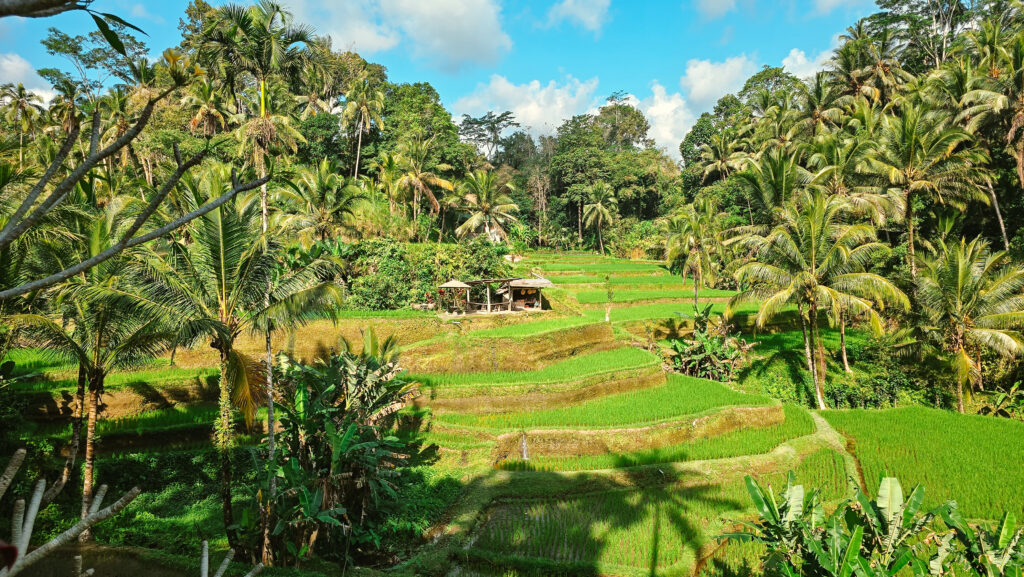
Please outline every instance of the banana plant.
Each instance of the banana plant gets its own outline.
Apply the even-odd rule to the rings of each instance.
[[[876,499],[872,500],[858,488],[854,500],[860,505],[859,509],[849,507],[846,512],[848,525],[863,525],[865,534],[865,548],[872,552],[876,567],[883,568],[888,575],[892,575],[908,565],[915,557],[911,544],[913,540],[936,516],[932,511],[919,516],[925,493],[924,488],[919,485],[915,486],[905,499],[900,483],[896,477],[884,477],[880,481]]]
[[[736,542],[756,542],[765,544],[769,554],[765,560],[766,569],[788,574],[793,572],[806,550],[804,535],[805,531],[813,531],[820,527],[824,519],[824,514],[817,490],[807,493],[802,485],[796,484],[795,473],[789,471],[786,487],[777,499],[770,486],[766,489],[750,476],[745,476],[745,484],[760,518],[756,523],[741,522],[750,530],[724,533],[718,539]]]
[[[981,577],[1021,577],[1024,560],[1024,527],[1016,528],[1015,516],[1011,513],[1005,513],[1001,521],[990,529],[980,526],[973,530],[964,520],[953,502],[940,510],[940,515],[946,525],[950,527],[963,548],[963,557],[970,567]]]

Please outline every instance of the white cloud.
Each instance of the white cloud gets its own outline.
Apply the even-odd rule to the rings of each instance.
[[[494,64],[512,45],[511,39],[502,29],[499,18],[500,8],[496,0],[433,0],[427,3],[420,0],[381,0],[382,12],[389,20],[393,21],[412,42],[414,54],[431,61],[443,69],[454,73],[463,63]]]
[[[336,48],[349,49],[367,55],[395,47],[400,41],[398,32],[391,27],[380,21],[380,10],[377,0],[356,0],[327,3],[314,0],[289,0],[288,6],[298,22],[314,25],[319,33],[328,34]]]
[[[720,18],[729,12],[735,9],[736,5],[736,0],[697,0],[695,6],[698,12],[705,18],[710,20]],[[831,0],[816,0],[818,2]]]
[[[654,139],[657,146],[674,158],[678,158],[678,145],[692,126],[695,120],[694,114],[681,94],[677,92],[669,94],[665,87],[656,81],[651,84],[652,96],[639,100],[631,94],[628,101],[642,112],[649,121],[651,128],[648,135]]]
[[[550,8],[548,15],[549,25],[553,25],[565,20],[573,23],[596,33],[600,33],[601,29],[608,19],[608,12],[611,0],[561,0]]]
[[[793,48],[786,57],[782,60],[782,64],[786,71],[800,78],[806,78],[814,76],[815,73],[822,69],[833,53],[831,50],[825,50],[818,53],[812,57],[808,57],[804,50]]]
[[[847,0],[814,0],[814,8],[816,13],[820,15],[825,15],[829,14],[836,9],[848,3]]]
[[[335,47],[354,50],[365,56],[394,48],[406,42],[413,55],[449,72],[457,71],[464,63],[492,64],[511,48],[512,41],[500,24],[500,6],[496,0],[433,0],[426,2],[415,0],[350,0],[343,2],[323,2],[315,0],[289,0],[289,6],[298,21],[314,25],[319,32],[329,34]]]
[[[131,6],[130,13],[133,18],[145,19],[158,24],[162,24],[166,21],[159,15],[151,13],[143,4],[138,3]]]
[[[739,90],[748,77],[758,70],[756,63],[745,54],[728,58],[724,61],[720,62],[692,59],[687,62],[685,74],[680,78],[680,85],[687,95],[687,100],[695,110],[705,110],[710,108],[722,95]]]
[[[23,57],[14,53],[0,53],[0,78],[3,82],[20,83],[43,99],[44,103],[48,103],[57,94],[48,83],[39,75],[31,64]]]
[[[503,76],[494,74],[488,83],[478,85],[474,92],[457,100],[452,107],[456,117],[466,114],[479,115],[491,110],[498,111],[511,110],[524,129],[534,135],[552,134],[563,120],[584,112],[596,104],[594,97],[598,84],[598,77],[583,81],[568,75],[562,84],[553,80],[545,84],[535,80],[522,84],[513,83]]]

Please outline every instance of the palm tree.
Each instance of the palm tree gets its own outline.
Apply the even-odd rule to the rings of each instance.
[[[1024,267],[1015,264],[1005,265],[1006,252],[992,252],[987,242],[979,238],[969,242],[963,239],[949,247],[943,240],[937,241],[938,249],[934,257],[922,259],[922,270],[916,281],[916,295],[923,319],[919,328],[927,340],[938,346],[949,364],[956,382],[958,411],[964,413],[964,384],[969,383],[980,388],[982,381],[981,350],[989,349],[1006,358],[1015,357],[1024,350],[1024,337],[1019,330],[1024,323]]]
[[[125,255],[104,262],[72,278],[60,287],[53,296],[53,301],[62,312],[62,319],[56,320],[42,314],[22,314],[11,317],[12,324],[23,326],[40,346],[79,365],[79,378],[73,432],[72,451],[76,450],[83,416],[87,413],[81,516],[85,519],[91,506],[94,487],[95,438],[99,407],[106,377],[113,371],[140,365],[167,349],[172,339],[172,332],[158,319],[144,314],[139,306],[129,276],[124,274],[128,261]],[[103,212],[84,224],[84,242],[79,245],[84,253],[81,258],[89,258],[107,249],[118,240],[122,228],[131,223],[131,216],[137,209],[137,199],[122,196],[109,201]],[[69,250],[67,245],[55,246],[49,245],[40,249],[49,252]],[[38,257],[41,261],[61,259],[60,254],[43,254]],[[91,537],[88,531],[79,538],[86,540]],[[88,396],[84,393],[87,382]]]
[[[283,273],[274,255],[280,244],[260,231],[260,206],[234,199],[193,222],[189,229],[191,243],[184,245],[174,244],[163,254],[150,247],[144,256],[144,267],[137,273],[144,284],[142,291],[152,316],[173,319],[179,331],[176,342],[187,346],[205,338],[219,354],[221,375],[216,445],[221,454],[221,494],[225,527],[232,527],[230,449],[232,445],[232,407],[237,405],[250,425],[260,403],[259,394],[270,395],[253,375],[255,364],[234,347],[235,339],[243,333],[269,332],[268,326],[293,327],[310,319],[314,312],[336,305],[341,299],[340,287],[321,279],[331,278],[329,262],[317,261],[301,269]],[[191,203],[199,206],[231,189],[230,167],[213,164],[205,170]],[[229,531],[229,541],[237,545],[235,536]]]
[[[227,127],[228,110],[223,100],[221,92],[218,87],[207,79],[189,85],[188,94],[182,98],[181,105],[193,113],[189,123],[190,129],[207,137],[213,137],[218,131],[222,131]]]
[[[806,169],[802,167],[796,154],[787,152],[782,147],[776,147],[765,152],[757,158],[748,160],[746,169],[736,175],[746,187],[747,196],[753,207],[751,218],[753,224],[766,224],[771,222],[777,208],[784,205],[810,183],[812,176]]]
[[[667,241],[666,239],[667,259],[670,268],[681,272],[684,284],[688,272],[692,272],[694,281],[694,307],[698,305],[699,290],[703,282],[714,283],[717,276],[716,263],[722,260],[722,254],[718,228],[718,210],[713,200],[706,198],[698,198],[666,223]]]
[[[603,234],[603,228],[613,222],[618,206],[618,200],[614,190],[606,182],[598,181],[587,187],[586,191],[588,202],[583,208],[583,220],[586,227],[596,229],[600,253],[604,255]]]
[[[787,306],[795,306],[798,310],[803,334],[806,362],[815,386],[816,405],[824,410],[825,356],[819,329],[820,313],[830,313],[834,320],[848,315],[866,315],[876,332],[882,331],[878,308],[885,303],[894,303],[909,308],[907,297],[890,281],[876,274],[863,272],[864,265],[875,256],[888,251],[886,246],[875,241],[875,231],[869,224],[846,224],[844,220],[848,205],[842,197],[825,195],[817,191],[805,191],[798,200],[775,210],[777,225],[765,236],[749,235],[736,240],[755,250],[756,259],[736,270],[736,279],[749,288],[733,296],[727,308],[727,315],[741,302],[761,302],[756,322],[761,328]]]
[[[429,168],[434,144],[434,136],[428,139],[416,138],[402,145],[401,157],[404,171],[398,182],[398,186],[413,191],[413,222],[418,220],[421,199],[425,196],[430,202],[432,207],[432,212],[437,212],[441,207],[432,189],[436,187],[449,191],[454,190],[454,185],[449,181],[439,176]],[[446,165],[438,165],[438,169],[445,169]]]
[[[511,222],[517,222],[517,218],[512,213],[520,209],[505,191],[514,190],[510,183],[500,184],[494,173],[480,170],[468,175],[461,185],[461,190],[465,207],[470,213],[469,218],[456,229],[457,236],[464,237],[483,228],[487,238],[492,242],[508,239],[504,227]]]
[[[977,150],[960,147],[971,140],[970,133],[949,124],[949,114],[922,106],[905,104],[898,115],[887,116],[881,127],[879,142],[871,156],[871,163],[877,172],[888,180],[892,196],[898,199],[908,234],[908,258],[913,278],[918,274],[915,256],[914,199],[920,195],[925,195],[939,203],[963,209],[969,199],[986,200],[971,177],[970,170],[985,159]]]
[[[280,192],[282,198],[293,206],[292,214],[287,220],[288,226],[296,231],[299,236],[307,245],[313,240],[325,240],[340,233],[346,227],[345,218],[353,216],[353,209],[366,198],[362,190],[355,182],[340,175],[337,164],[325,158],[314,167],[305,168],[300,173],[298,179],[287,181],[288,188]]]
[[[19,171],[23,166],[23,158],[24,136],[34,130],[36,121],[43,112],[42,99],[38,94],[25,89],[24,85],[20,82],[16,84],[5,84],[0,87],[0,100],[6,121],[19,128]]]
[[[383,130],[383,121],[381,117],[384,107],[385,100],[383,90],[372,87],[367,79],[363,78],[352,87],[346,96],[346,104],[342,115],[353,124],[357,135],[357,153],[352,177],[358,177],[362,138],[364,133],[369,133],[372,124]]]
[[[843,98],[834,84],[830,82],[825,72],[817,72],[809,85],[801,84],[797,125],[813,138],[825,130],[840,125],[843,115]]]
[[[388,199],[389,213],[394,214],[398,199],[400,195],[402,187],[400,183],[402,176],[403,162],[401,158],[396,154],[388,152],[380,155],[375,161],[372,168],[376,171],[376,178],[378,186]]]

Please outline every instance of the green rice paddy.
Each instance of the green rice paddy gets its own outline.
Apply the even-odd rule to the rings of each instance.
[[[1024,423],[1007,419],[962,414],[921,407],[909,407],[900,409],[831,411],[821,413],[827,420],[854,443],[854,452],[861,464],[867,488],[873,492],[881,475],[896,475],[906,488],[920,483],[926,490],[925,505],[931,507],[955,498],[963,515],[969,518],[999,519],[1006,510],[1024,517],[1024,479],[1020,466],[1024,459]]]
[[[439,421],[454,425],[495,430],[516,430],[532,428],[601,428],[642,426],[702,413],[711,409],[728,406],[761,406],[772,403],[770,399],[736,392],[716,382],[675,375],[671,375],[665,385],[651,388],[612,395],[561,408],[526,412],[481,415],[465,414],[445,414],[436,417]]]

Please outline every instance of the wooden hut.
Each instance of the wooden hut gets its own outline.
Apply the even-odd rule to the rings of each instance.
[[[454,279],[439,286],[440,289],[464,289],[466,293],[466,312],[489,313],[527,311],[534,311],[543,309],[543,302],[541,294],[541,289],[554,286],[548,279],[538,278],[515,278],[481,279],[462,282]],[[477,301],[473,301],[471,290],[474,287],[483,287],[482,295],[478,291]]]

